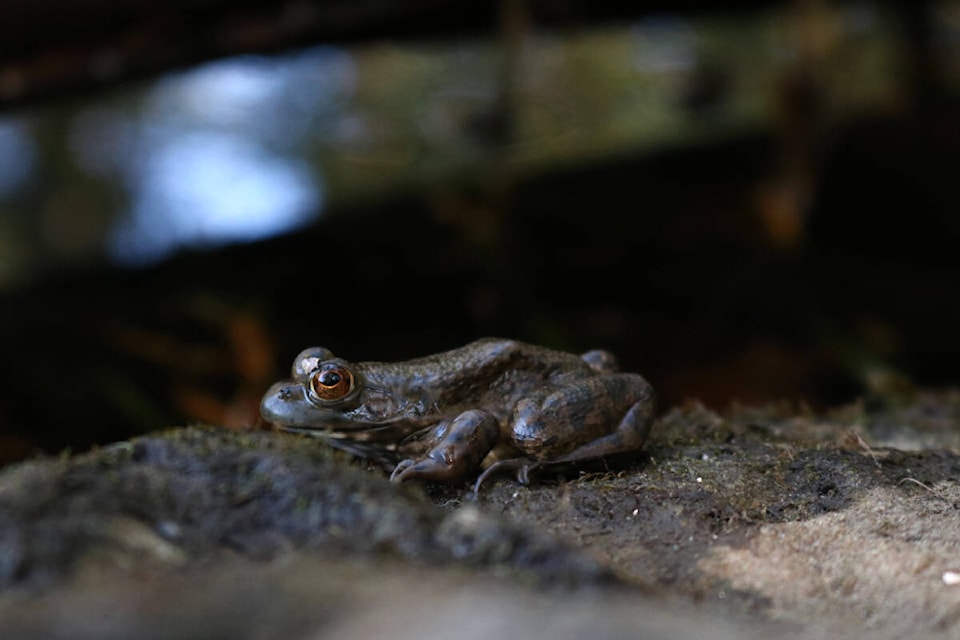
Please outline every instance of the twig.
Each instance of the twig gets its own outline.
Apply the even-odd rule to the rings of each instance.
[[[938,494],[929,486],[922,482],[911,477],[906,477],[901,480],[897,483],[900,485],[908,481],[918,485],[934,495]]]
[[[850,433],[855,437],[858,444],[872,459],[877,468],[881,467],[877,454],[866,442],[861,436],[859,432],[851,428]]]

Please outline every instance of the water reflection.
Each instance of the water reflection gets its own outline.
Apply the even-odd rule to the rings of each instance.
[[[209,247],[235,241],[255,240],[295,228],[309,221],[316,213],[321,201],[321,189],[309,166],[296,160],[270,153],[250,139],[226,133],[188,132],[171,138],[168,142],[154,149],[149,158],[139,163],[133,210],[123,217],[110,236],[108,247],[111,256],[122,264],[141,264],[160,259],[180,247]]]
[[[666,73],[691,70],[697,62],[698,55],[697,44],[697,34],[692,24],[677,15],[659,15],[642,20],[633,28],[633,35],[636,48],[635,63],[641,71],[650,71],[658,73]]]
[[[289,59],[242,58],[217,62],[159,83],[147,98],[140,135],[145,153],[120,168],[134,198],[133,208],[110,236],[109,253],[123,263],[141,263],[159,259],[181,246],[207,247],[234,241],[253,240],[287,231],[308,222],[320,209],[323,193],[320,178],[302,158],[314,117],[352,93],[356,79],[351,57],[335,49],[314,49]]]
[[[0,198],[8,196],[22,188],[33,172],[36,160],[36,149],[26,125],[20,121],[12,119],[0,122]]]
[[[73,122],[69,144],[82,171],[93,176],[118,180],[129,195],[129,205],[118,217],[107,238],[107,254],[121,264],[136,265],[157,261],[182,247],[205,248],[236,241],[250,241],[288,231],[310,221],[322,207],[324,186],[315,166],[302,159],[309,151],[310,135],[316,118],[334,115],[338,105],[353,92],[356,77],[351,57],[338,49],[313,49],[287,59],[249,57],[216,62],[157,82],[136,110],[98,106],[82,112]]]

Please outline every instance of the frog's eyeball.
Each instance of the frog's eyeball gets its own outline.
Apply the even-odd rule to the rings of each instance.
[[[336,401],[345,397],[354,389],[354,377],[351,371],[341,364],[331,363],[323,366],[311,375],[310,384],[312,393],[321,401]]]

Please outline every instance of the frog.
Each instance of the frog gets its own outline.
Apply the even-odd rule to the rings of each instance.
[[[531,471],[545,466],[575,464],[640,450],[647,439],[656,408],[653,387],[639,374],[621,372],[613,353],[596,349],[579,355],[509,339],[485,338],[448,351],[401,362],[349,362],[323,347],[306,348],[294,358],[290,379],[274,383],[263,396],[260,409],[263,419],[284,431],[316,436],[334,447],[384,465],[395,484],[415,480],[446,484],[463,484],[475,477],[474,494],[491,474],[513,470],[519,483],[528,484]]]

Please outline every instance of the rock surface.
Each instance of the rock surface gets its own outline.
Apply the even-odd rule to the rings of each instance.
[[[946,392],[855,405],[821,417],[787,407],[737,408],[723,416],[693,404],[671,410],[660,419],[644,455],[605,468],[554,470],[525,487],[504,478],[487,485],[477,503],[459,489],[392,486],[383,476],[308,439],[273,433],[240,434],[214,429],[177,429],[78,456],[27,462],[0,473],[0,638],[171,638],[446,637],[453,628],[461,639],[518,635],[555,638],[698,637],[960,637],[960,449],[960,393]]]

